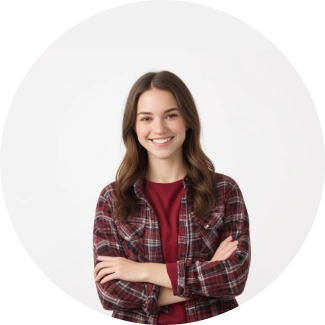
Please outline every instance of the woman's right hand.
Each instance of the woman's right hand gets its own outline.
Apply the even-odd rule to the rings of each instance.
[[[228,236],[223,242],[222,241],[218,248],[214,254],[214,255],[210,261],[210,262],[215,261],[221,261],[225,260],[229,257],[230,257],[232,253],[236,250],[238,246],[238,240],[232,241],[232,236]]]

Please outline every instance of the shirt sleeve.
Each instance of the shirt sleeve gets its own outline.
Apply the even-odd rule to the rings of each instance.
[[[98,281],[96,285],[99,298],[104,309],[109,310],[121,309],[119,310],[140,309],[149,314],[156,314],[160,309],[157,304],[160,291],[160,286],[151,283],[133,282],[115,279],[102,284]],[[100,194],[97,204],[94,222],[93,235],[93,243],[94,267],[100,262],[96,258],[99,256],[118,256],[127,258],[124,253],[117,230],[116,225],[113,219],[111,205],[108,198],[108,190],[104,188]]]
[[[251,257],[249,230],[249,220],[247,211],[241,191],[236,183],[231,189],[225,204],[224,226],[222,231],[221,242],[231,235],[234,240],[238,240],[238,248],[230,257],[223,261],[217,261],[213,262],[205,261],[186,261],[182,260],[177,262],[178,281],[177,288],[174,292],[175,295],[191,298],[197,296],[226,297],[232,297],[240,295],[244,289],[248,275]]]

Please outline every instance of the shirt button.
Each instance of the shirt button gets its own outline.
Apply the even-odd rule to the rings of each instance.
[[[207,224],[203,227],[206,229],[209,228],[209,224]]]

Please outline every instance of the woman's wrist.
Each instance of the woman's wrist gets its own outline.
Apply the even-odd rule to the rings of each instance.
[[[161,306],[168,305],[181,302],[188,300],[190,299],[188,298],[184,298],[173,294],[173,290],[169,288],[163,287],[162,286],[158,299],[158,306]]]

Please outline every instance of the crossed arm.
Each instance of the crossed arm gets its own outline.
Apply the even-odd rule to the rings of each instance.
[[[166,283],[171,284],[167,286],[161,283],[162,288],[161,288],[158,300],[158,306],[162,306],[177,303],[186,300],[191,299],[184,297],[174,295],[170,278],[166,269],[165,264],[158,264],[152,263],[148,263],[147,274],[146,281],[158,284],[159,279],[163,279]],[[235,252],[238,246],[238,240],[232,241],[232,236],[228,236],[220,245],[212,258],[209,262],[226,260],[228,258]]]
[[[146,276],[144,281],[157,284],[161,286],[161,288],[157,302],[158,306],[163,306],[187,300],[187,298],[180,297],[173,294],[172,285],[170,278],[168,274],[167,269],[165,264],[148,263],[145,271]]]
[[[150,263],[141,263],[128,260],[124,253],[111,212],[111,205],[108,199],[107,191],[101,193],[96,210],[94,233],[94,262],[95,266],[94,275],[99,296],[104,308],[110,310],[117,308],[124,309],[140,308],[147,313],[158,313],[160,307],[193,298],[196,296],[231,297],[241,294],[244,288],[248,274],[250,258],[249,222],[247,213],[240,189],[235,184],[229,192],[226,202],[221,244],[210,261],[177,261],[178,278],[182,280],[177,282],[177,287],[173,288],[167,270],[166,264]]]
[[[158,306],[161,306],[175,303],[187,300],[188,298],[184,297],[174,296],[171,281],[167,271],[166,264],[154,263],[146,262],[148,263],[141,263],[132,261],[122,257],[98,256],[96,260],[101,261],[95,266],[94,273],[95,281],[98,281],[102,284],[115,279],[133,282],[149,282],[161,286],[161,288],[158,300]],[[230,241],[233,239],[230,236],[224,240],[218,248],[210,262],[214,261],[225,260],[235,251],[238,246],[238,241]]]

